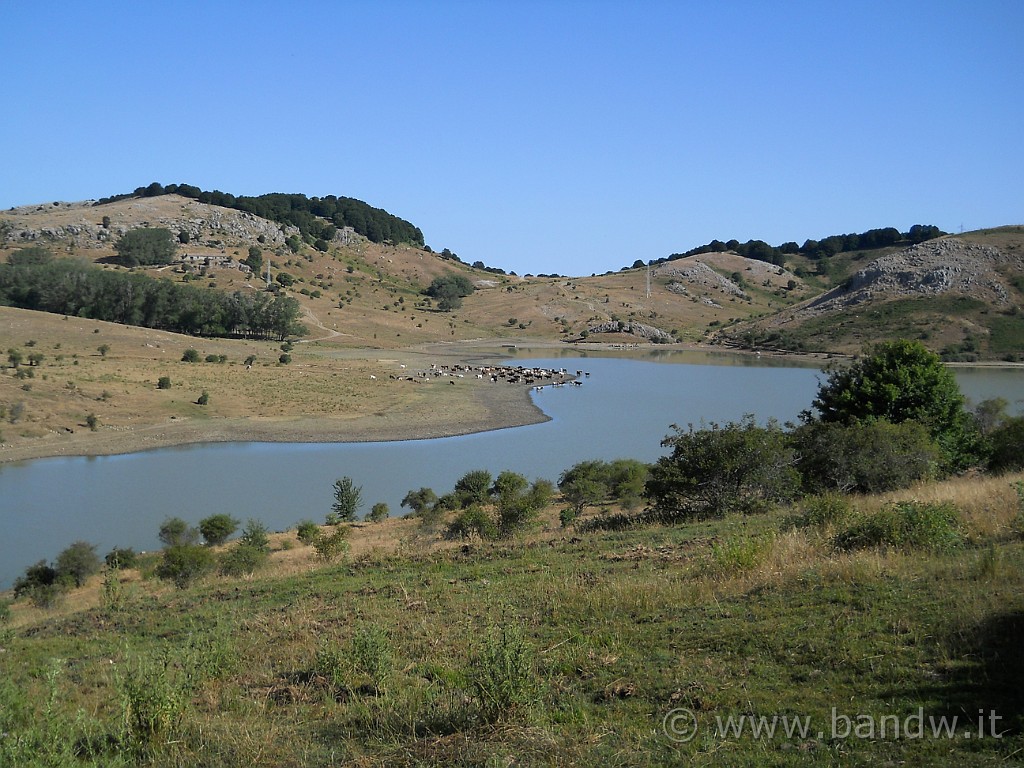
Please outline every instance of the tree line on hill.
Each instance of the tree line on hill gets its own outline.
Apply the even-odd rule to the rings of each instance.
[[[799,254],[816,261],[826,259],[839,253],[877,249],[905,243],[912,245],[947,234],[934,225],[915,224],[904,234],[894,227],[874,229],[861,233],[831,235],[818,240],[808,239],[801,246],[793,240],[773,247],[762,240],[752,240],[742,243],[734,239],[724,242],[717,239],[682,253],[674,253],[665,258],[656,260],[651,264],[658,264],[700,254],[731,251],[747,258],[766,262],[779,266],[784,266],[786,257]]]
[[[65,259],[57,260],[40,247],[12,253],[9,263],[0,264],[0,305],[88,318],[200,336],[267,338],[282,340],[291,335],[301,335],[306,331],[298,321],[300,306],[294,298],[276,296],[261,292],[235,292],[230,294],[134,273],[116,272]]]
[[[298,228],[304,240],[311,245],[319,241],[330,242],[339,228],[348,227],[376,243],[403,243],[423,247],[424,241],[421,229],[381,208],[376,208],[358,199],[329,195],[322,198],[297,194],[271,193],[258,196],[237,196],[217,190],[207,192],[189,184],[172,184],[165,186],[154,182],[129,193],[102,198],[94,204],[100,205],[137,197],[153,197],[169,194],[177,194],[203,203],[251,213],[262,218]]]

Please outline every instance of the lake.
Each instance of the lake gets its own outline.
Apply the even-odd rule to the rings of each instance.
[[[349,475],[362,488],[363,514],[376,502],[386,502],[393,516],[407,512],[399,505],[408,490],[431,486],[439,495],[451,490],[456,480],[471,469],[513,470],[533,479],[543,477],[556,482],[561,472],[581,460],[629,457],[651,462],[665,453],[659,443],[671,430],[669,425],[734,420],[753,412],[762,423],[769,418],[792,420],[810,406],[822,376],[818,368],[740,355],[657,350],[620,356],[559,353],[521,349],[509,363],[589,371],[581,386],[548,387],[533,394],[534,402],[552,419],[544,423],[472,435],[417,441],[334,444],[239,443],[196,445],[117,456],[54,458],[0,465],[0,589],[7,588],[27,566],[43,558],[50,560],[74,540],[94,542],[101,556],[115,546],[144,550],[158,547],[157,529],[164,518],[175,515],[193,523],[214,513],[227,512],[242,521],[256,517],[273,530],[283,530],[306,518],[322,522],[332,503],[334,480]],[[1024,411],[1024,370],[959,369],[955,372],[963,390],[975,402],[998,395],[1008,399],[1015,414]]]

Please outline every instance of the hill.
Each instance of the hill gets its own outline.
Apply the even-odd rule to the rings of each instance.
[[[1012,361],[1024,359],[1024,316],[1019,312],[1024,300],[1024,227],[1006,227],[955,236],[946,236],[885,254],[853,270],[838,286],[770,316],[735,325],[722,334],[719,340],[744,346],[827,352],[856,352],[867,342],[896,336],[922,340],[949,360],[970,361],[993,359]]]
[[[966,543],[955,548],[869,547],[845,550],[834,545],[849,517],[813,518],[824,504],[668,526],[632,526],[616,531],[561,528],[552,507],[526,537],[500,542],[448,541],[413,517],[352,526],[349,554],[340,562],[324,563],[291,531],[273,536],[269,565],[247,577],[212,575],[180,590],[153,577],[160,553],[141,556],[137,567],[95,576],[54,608],[38,608],[25,598],[8,607],[0,632],[0,762],[12,765],[124,766],[531,765],[968,765],[1012,765],[1024,746],[1019,642],[1024,618],[1018,476],[975,477],[851,500],[853,523],[882,517],[894,502],[955,508]]]

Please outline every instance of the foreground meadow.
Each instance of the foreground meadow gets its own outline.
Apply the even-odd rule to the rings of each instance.
[[[414,518],[355,526],[343,561],[324,564],[290,532],[275,536],[270,563],[250,579],[213,577],[180,591],[152,578],[154,558],[133,569],[96,578],[49,611],[14,603],[0,642],[0,756],[12,765],[297,766],[324,765],[950,765],[1010,765],[1024,756],[1021,632],[1024,627],[1024,540],[1021,535],[1021,475],[962,479],[851,501],[857,515],[871,514],[900,499],[956,506],[963,544],[934,551],[875,546],[841,552],[834,543],[840,521],[814,518],[805,506],[675,526],[562,529],[554,507],[522,538],[501,543],[449,542]]]

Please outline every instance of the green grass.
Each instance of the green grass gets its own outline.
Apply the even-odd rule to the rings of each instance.
[[[232,582],[218,579],[189,589],[154,593],[135,591],[117,612],[98,608],[8,631],[0,640],[0,697],[4,702],[0,762],[37,752],[39,765],[508,765],[747,765],[1012,765],[1024,748],[1024,667],[1019,650],[1024,622],[1024,540],[1003,530],[954,553],[868,549],[839,554],[812,529],[791,529],[792,509],[771,515],[737,516],[691,525],[576,534],[537,543],[492,544],[358,560],[290,576]],[[832,737],[833,706],[838,717],[893,717],[958,715],[976,730],[976,712],[995,710],[1008,734],[998,738],[914,739]],[[741,715],[810,717],[807,737],[726,735],[716,732],[717,720]],[[682,707],[694,712],[699,732],[690,742],[674,742],[664,731],[665,718]],[[134,697],[152,716],[125,724],[125,703]]]

